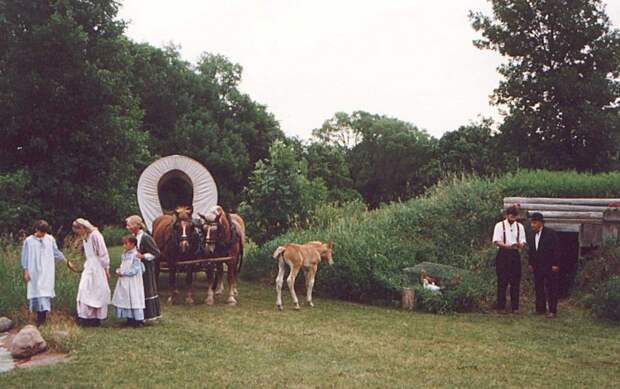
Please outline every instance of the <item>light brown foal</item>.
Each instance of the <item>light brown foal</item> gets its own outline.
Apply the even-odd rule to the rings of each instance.
[[[334,245],[330,242],[325,244],[319,241],[313,241],[305,244],[299,244],[291,243],[278,247],[273,254],[273,258],[278,261],[279,271],[276,280],[276,285],[277,297],[276,304],[279,310],[283,310],[282,297],[282,289],[285,271],[285,264],[289,266],[290,271],[287,282],[293,301],[295,309],[300,309],[298,299],[294,288],[295,280],[300,270],[303,269],[306,282],[306,286],[307,294],[306,298],[309,305],[314,306],[312,299],[312,291],[319,262],[323,260],[333,265],[332,250]]]

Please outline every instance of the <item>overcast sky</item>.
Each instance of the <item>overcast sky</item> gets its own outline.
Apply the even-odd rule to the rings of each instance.
[[[482,116],[499,118],[496,108],[489,105],[489,96],[500,80],[495,68],[503,61],[497,53],[475,49],[471,41],[477,37],[467,17],[469,10],[491,12],[487,0],[388,0],[384,1],[322,0],[123,0],[119,16],[130,22],[127,33],[132,39],[161,47],[171,42],[181,46],[182,58],[195,63],[202,52],[220,53],[244,67],[241,89],[273,113],[286,134],[306,138],[335,112],[361,110],[395,117],[413,123],[436,137]],[[615,26],[620,25],[620,0],[608,0],[607,12]]]

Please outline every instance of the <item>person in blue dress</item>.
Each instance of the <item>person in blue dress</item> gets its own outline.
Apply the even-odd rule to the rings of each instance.
[[[124,250],[120,267],[116,271],[118,278],[117,284],[112,299],[112,303],[115,307],[115,316],[121,319],[127,319],[127,325],[135,327],[143,326],[145,317],[144,313],[145,305],[144,288],[142,275],[143,275],[145,268],[138,255],[137,247],[137,239],[133,236],[126,236],[122,238]]]

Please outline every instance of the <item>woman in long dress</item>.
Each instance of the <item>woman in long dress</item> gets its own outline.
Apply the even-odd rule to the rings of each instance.
[[[96,326],[100,325],[101,321],[107,319],[108,304],[110,303],[111,293],[108,283],[109,277],[109,267],[110,261],[106,245],[103,237],[96,227],[94,226],[86,219],[78,218],[73,223],[73,231],[83,239],[83,248],[86,259],[80,281],[77,299],[77,313],[80,324],[90,326]]]
[[[156,279],[155,264],[161,254],[154,240],[145,230],[145,226],[140,216],[136,215],[131,215],[126,220],[126,229],[136,237],[138,244],[138,256],[143,262],[145,266],[145,270],[143,274],[143,279],[145,302],[144,316],[146,321],[155,320],[161,317],[160,304]]]

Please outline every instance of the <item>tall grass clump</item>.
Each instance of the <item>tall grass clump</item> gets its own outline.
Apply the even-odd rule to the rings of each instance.
[[[26,288],[26,284],[23,278],[23,271],[21,265],[21,245],[15,243],[7,240],[0,240],[0,315],[6,315],[15,316],[23,308],[27,308]],[[56,295],[52,302],[52,310],[61,310],[71,314],[75,309],[76,299],[79,282],[79,275],[68,270],[64,262],[57,262],[56,267],[55,293]],[[65,255],[74,255],[72,252],[64,251]]]
[[[592,310],[595,316],[601,319],[605,319],[620,324],[620,276],[617,276],[610,279],[599,287],[595,292],[592,299]]]
[[[122,245],[122,238],[128,234],[127,229],[122,227],[109,225],[111,226],[105,226],[101,231],[101,233],[107,246],[109,247]]]
[[[455,177],[441,181],[421,196],[403,203],[393,203],[369,212],[361,203],[352,203],[342,207],[325,206],[317,211],[308,229],[302,230],[294,229],[248,252],[243,276],[249,280],[274,280],[277,266],[271,255],[278,246],[290,242],[302,243],[313,240],[334,241],[334,266],[324,266],[319,272],[315,286],[316,293],[349,300],[364,301],[390,300],[396,298],[402,286],[402,269],[424,261],[441,263],[469,270],[487,276],[493,272],[494,250],[490,241],[494,224],[501,219],[503,198],[509,196],[540,197],[544,196],[565,197],[616,197],[620,192],[620,172],[594,175],[571,172],[523,171],[497,178]],[[468,297],[477,294],[468,285]],[[483,290],[479,296],[487,296]],[[476,304],[466,302],[464,306]]]

